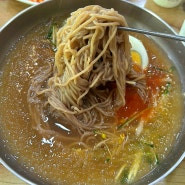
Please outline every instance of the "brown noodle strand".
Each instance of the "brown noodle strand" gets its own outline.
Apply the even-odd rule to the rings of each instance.
[[[60,119],[71,128],[76,129],[81,136],[82,145],[86,148],[85,142],[91,142],[94,136],[92,131],[96,129],[111,129],[112,123],[107,122],[108,118],[113,118],[116,110],[125,104],[125,93],[126,83],[132,84],[138,87],[138,93],[143,97],[145,92],[144,87],[143,75],[139,74],[132,69],[132,63],[130,55],[130,47],[128,33],[117,29],[117,26],[128,26],[123,16],[118,14],[114,9],[108,10],[96,5],[92,5],[79,9],[71,14],[67,20],[65,25],[58,30],[57,35],[57,50],[55,54],[55,60],[53,66],[51,64],[48,69],[44,68],[39,70],[32,80],[28,95],[28,100],[30,103],[30,110],[37,128],[44,135],[54,134],[59,138],[66,138],[60,134],[56,134],[56,131],[52,131],[48,124],[43,124],[41,114],[47,114],[51,115],[55,118]]]

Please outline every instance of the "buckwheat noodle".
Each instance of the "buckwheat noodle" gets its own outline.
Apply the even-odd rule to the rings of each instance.
[[[116,110],[125,104],[125,93],[126,83],[137,86],[141,97],[144,92],[143,79],[143,75],[135,72],[132,66],[132,61],[130,55],[130,47],[128,33],[117,29],[118,26],[127,26],[126,19],[113,9],[105,9],[97,5],[93,5],[79,9],[71,14],[71,15],[66,21],[65,25],[58,30],[57,35],[57,50],[55,54],[55,59],[53,65],[48,63],[48,67],[38,70],[31,83],[28,95],[28,100],[30,104],[30,109],[36,128],[43,134],[49,135],[56,134],[56,131],[52,130],[50,124],[42,124],[44,115],[49,114],[56,118],[61,120],[67,128],[75,128],[81,136],[82,140],[89,137],[89,141],[92,135],[92,131],[96,129],[106,129],[111,127],[113,124],[107,121],[109,117],[113,117]],[[61,137],[66,137],[59,134],[57,135]]]

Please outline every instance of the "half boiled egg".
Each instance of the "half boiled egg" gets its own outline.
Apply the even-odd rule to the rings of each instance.
[[[133,62],[140,66],[142,69],[146,69],[148,65],[149,61],[147,52],[142,42],[140,41],[142,40],[137,39],[137,38],[130,35],[129,34],[129,39],[131,46],[131,55]]]

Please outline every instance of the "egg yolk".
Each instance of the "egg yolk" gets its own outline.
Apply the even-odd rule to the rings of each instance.
[[[142,64],[142,60],[141,56],[137,51],[133,50],[131,51],[131,55],[133,62],[134,62],[138,65],[141,66]]]

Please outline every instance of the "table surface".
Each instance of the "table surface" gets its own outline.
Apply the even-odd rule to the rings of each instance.
[[[162,8],[158,6],[151,0],[128,0],[138,5],[139,6],[144,7],[151,11],[155,13],[163,19],[170,25],[178,32],[180,29],[184,20],[185,20],[185,3],[183,3],[179,6],[175,8],[169,9]],[[0,27],[2,26],[15,15],[29,6],[23,3],[19,2],[15,0],[0,0]],[[176,169],[169,175],[157,184],[158,185],[184,185],[185,183],[185,158]],[[22,185],[26,184],[26,183],[19,179],[5,168],[1,163],[0,165],[0,185],[13,185],[17,184]]]

